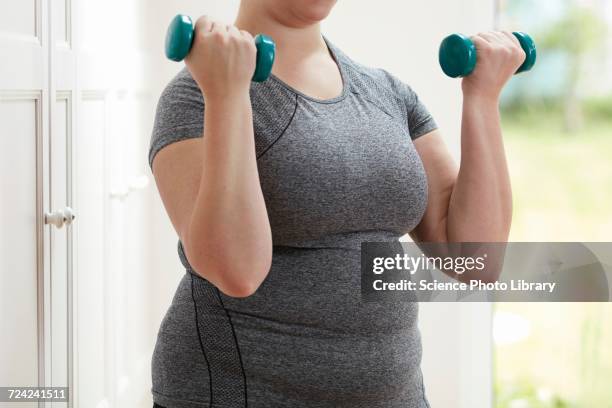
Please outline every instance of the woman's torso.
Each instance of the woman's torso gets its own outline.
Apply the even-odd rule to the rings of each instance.
[[[426,176],[412,140],[436,126],[411,90],[383,71],[359,66],[328,42],[341,71],[344,84],[342,95],[324,102],[306,96],[274,77],[251,88],[259,175],[272,229],[274,248],[272,266],[267,278],[253,296],[243,299],[229,298],[192,271],[179,243],[179,254],[187,271],[178,288],[172,304],[161,326],[153,360],[153,390],[156,402],[167,407],[263,407],[280,406],[303,407],[427,407],[419,368],[421,356],[416,303],[367,303],[361,301],[360,242],[395,241],[418,224],[428,201]],[[189,92],[193,103],[199,90],[186,70],[177,76],[166,92]],[[162,141],[181,133],[154,132],[154,139]],[[152,149],[162,145],[153,139]]]

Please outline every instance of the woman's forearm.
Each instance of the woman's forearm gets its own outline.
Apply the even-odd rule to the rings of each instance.
[[[272,253],[272,241],[269,221],[259,179],[255,149],[251,102],[247,91],[233,95],[227,95],[214,99],[206,99],[202,171],[198,192],[186,237],[190,262],[196,262],[200,273],[227,294],[240,297],[252,294],[266,277],[269,270]]]
[[[461,162],[458,176],[450,198],[447,222],[447,234],[449,242],[498,242],[507,241],[511,223],[512,211],[512,193],[502,137],[498,99],[493,97],[464,94],[461,143]]]

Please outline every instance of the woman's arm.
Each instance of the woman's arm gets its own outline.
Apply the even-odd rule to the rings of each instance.
[[[512,207],[511,188],[503,144],[498,104],[501,90],[524,60],[524,52],[512,34],[506,33],[484,33],[473,38],[478,50],[478,64],[473,74],[463,80],[463,109],[461,143],[461,165],[457,169],[437,130],[415,140],[415,146],[421,157],[427,174],[429,186],[429,198],[427,210],[421,223],[411,234],[416,241],[427,242],[503,242],[507,240],[511,223]]]
[[[428,206],[423,220],[413,232],[413,238],[418,241],[429,242],[503,242],[507,240],[512,214],[512,195],[499,121],[499,113],[495,101],[464,100],[461,148],[461,163],[458,171],[442,139],[439,131],[434,131],[415,140],[415,146],[421,157],[428,177],[429,191]]]
[[[249,94],[250,79],[254,70],[255,48],[252,38],[247,33],[213,23],[206,18],[198,20],[196,27],[196,37],[192,51],[186,62],[189,69],[205,96],[204,137],[172,144],[161,150],[154,160],[153,169],[162,200],[184,247],[189,262],[196,272],[208,280],[226,294],[235,297],[245,297],[253,294],[268,274],[272,255],[272,239],[266,207],[260,185],[255,152],[252,112]]]
[[[272,252],[272,241],[269,221],[260,183],[256,160],[250,99],[248,93],[220,99],[206,98],[205,127],[202,145],[201,176],[190,219],[184,232],[186,254],[190,262],[195,262],[199,271],[222,291],[230,296],[243,297],[253,294],[266,277],[270,267]]]

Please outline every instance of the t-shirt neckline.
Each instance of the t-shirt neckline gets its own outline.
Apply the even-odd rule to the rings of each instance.
[[[327,99],[320,99],[306,94],[288,84],[271,72],[269,79],[279,84],[291,92],[305,99],[316,103],[327,104],[339,102],[347,96],[349,87],[348,82],[347,84],[348,77],[345,72],[341,58],[338,54],[334,45],[323,35],[322,37],[330,54],[335,62],[338,68],[342,81],[342,92],[337,96]]]

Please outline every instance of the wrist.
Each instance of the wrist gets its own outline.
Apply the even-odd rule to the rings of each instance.
[[[207,106],[207,108],[211,106],[220,106],[235,105],[237,106],[247,101],[250,105],[250,95],[249,88],[244,89],[227,89],[223,92],[206,92],[204,95],[205,102]]]
[[[463,92],[463,98],[464,104],[475,105],[481,107],[485,107],[489,108],[494,107],[497,109],[499,107],[500,95],[497,93],[483,92],[479,90],[472,89],[464,87]]]

